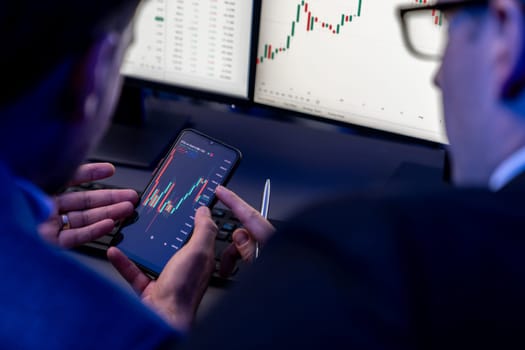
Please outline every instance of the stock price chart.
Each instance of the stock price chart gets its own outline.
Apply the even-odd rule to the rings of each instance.
[[[255,100],[260,103],[284,108],[320,117],[389,131],[442,143],[446,143],[439,93],[432,80],[438,68],[437,62],[420,60],[410,55],[402,40],[401,28],[396,10],[399,5],[425,5],[428,0],[390,0],[386,1],[358,0],[264,0],[262,6],[261,23],[256,68]],[[441,19],[440,13],[428,20],[439,26]]]

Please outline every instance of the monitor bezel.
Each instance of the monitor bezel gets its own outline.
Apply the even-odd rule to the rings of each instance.
[[[377,128],[357,124],[347,121],[342,121],[302,112],[286,108],[253,101],[252,107],[268,111],[276,115],[275,119],[306,120],[331,125],[339,129],[340,131],[364,137],[369,137],[387,141],[390,141],[402,144],[413,145],[416,143],[424,147],[447,150],[448,144],[417,137]],[[284,111],[287,115],[282,115]]]

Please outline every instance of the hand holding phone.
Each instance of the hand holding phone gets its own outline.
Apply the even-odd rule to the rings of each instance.
[[[127,256],[142,268],[153,275],[158,276],[172,255],[179,251],[189,239],[193,230],[196,210],[202,206],[210,207],[216,202],[215,191],[217,186],[226,184],[241,159],[240,151],[219,141],[194,130],[187,129],[182,132],[159,166],[152,179],[144,191],[137,208],[137,220],[122,229],[118,241],[114,242]]]
[[[210,276],[215,266],[214,260],[215,254],[214,250],[216,227],[211,217],[209,209],[202,207],[196,211],[195,229],[191,239],[179,253],[172,256],[157,279],[152,279],[142,271],[119,250],[112,246],[108,251],[108,258],[121,275],[145,302],[147,306],[151,308],[169,324],[179,331],[187,332],[192,325],[198,308],[209,283]]]

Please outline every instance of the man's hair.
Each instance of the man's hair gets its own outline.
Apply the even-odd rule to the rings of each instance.
[[[0,32],[2,49],[0,53],[1,80],[3,84],[0,94],[0,107],[19,98],[33,87],[67,57],[85,53],[90,46],[103,31],[114,29],[122,29],[129,20],[131,13],[138,6],[139,0],[92,0],[86,1],[64,0],[42,0],[38,1],[20,0],[0,0]]]

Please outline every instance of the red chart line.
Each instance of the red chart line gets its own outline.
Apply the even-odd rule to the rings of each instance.
[[[196,196],[194,200],[194,202],[198,202],[197,201],[199,197],[203,192],[206,187],[207,183],[208,185],[208,180],[205,180],[201,189]]]
[[[157,210],[160,214],[161,211],[160,208],[163,208],[163,205],[169,197],[169,196],[175,187],[176,185],[176,181],[172,186],[168,192],[165,196],[161,203],[159,205]]]
[[[147,227],[145,231],[146,232],[148,232],[153,223],[155,222],[157,217],[160,214],[158,213],[160,212],[156,211],[155,215]]]
[[[170,156],[161,170],[155,180],[155,185],[154,185],[143,203],[144,207],[151,196],[154,191],[154,190],[158,188],[159,181],[162,176],[173,159],[176,152],[176,149],[175,149],[171,152]]]

